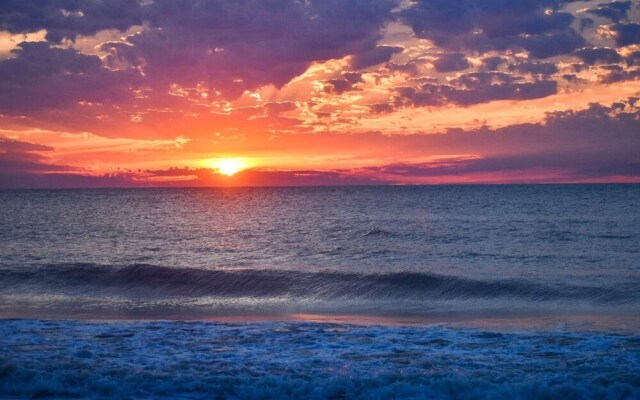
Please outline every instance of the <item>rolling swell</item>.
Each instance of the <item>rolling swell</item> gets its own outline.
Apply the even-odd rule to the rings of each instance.
[[[335,272],[306,272],[283,270],[244,269],[240,270],[210,270],[191,268],[177,268],[144,264],[122,266],[87,264],[58,264],[56,265],[7,267],[0,268],[0,292],[42,291],[80,294],[85,293],[117,295],[134,298],[145,297],[200,297],[204,296],[265,298],[282,297],[293,299],[341,300],[352,299],[391,300],[455,300],[503,298],[530,301],[584,301],[594,304],[631,304],[640,302],[636,282],[631,282],[622,286],[601,287],[535,283],[523,280],[475,280],[452,276],[412,272],[376,273],[372,274]]]

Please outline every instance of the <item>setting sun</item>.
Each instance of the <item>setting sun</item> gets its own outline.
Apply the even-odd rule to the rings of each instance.
[[[222,158],[220,159],[212,160],[211,163],[212,167],[216,169],[220,173],[229,176],[231,176],[249,167],[247,161],[241,158]]]

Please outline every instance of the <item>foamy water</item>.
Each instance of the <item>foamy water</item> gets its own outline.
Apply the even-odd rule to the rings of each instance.
[[[267,323],[217,324],[202,322],[128,322],[108,323],[14,320],[0,323],[0,396],[12,398],[171,398],[318,399],[339,398],[372,399],[415,398],[426,399],[539,399],[544,398],[587,399],[631,399],[640,397],[640,337],[632,334],[577,333],[558,326],[550,331],[499,332],[480,329],[454,329],[441,325],[407,327],[275,322]]]

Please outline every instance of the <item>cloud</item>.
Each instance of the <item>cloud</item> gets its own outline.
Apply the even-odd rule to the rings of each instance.
[[[356,85],[364,82],[362,74],[353,72],[349,72],[345,73],[342,73],[340,78],[332,79],[324,82],[325,86],[325,91],[332,92],[337,94],[341,94],[348,91],[354,90]]]
[[[502,65],[507,63],[507,59],[504,58],[499,56],[493,56],[483,59],[482,63],[482,67],[481,69],[489,71],[496,71]]]
[[[410,76],[416,76],[419,72],[418,63],[414,60],[404,63],[396,63],[390,62],[386,64],[386,69],[390,72],[399,72],[404,73]]]
[[[614,38],[618,46],[625,46],[640,43],[640,24],[636,23],[629,23],[625,24],[621,23],[615,23],[610,28],[614,34]]]
[[[617,22],[627,17],[627,15],[631,8],[631,1],[614,1],[609,3],[602,3],[596,8],[586,10],[586,12],[595,15],[599,16],[604,17]]]
[[[449,82],[462,86],[467,89],[475,89],[492,85],[497,85],[514,82],[520,80],[521,78],[505,72],[473,72],[469,73],[463,74]]]
[[[130,27],[141,23],[141,10],[140,3],[135,0],[37,0],[3,0],[0,4],[0,29],[13,33],[26,33],[38,31],[44,28],[47,32],[46,39],[57,44],[64,39],[75,40],[78,35],[92,35],[101,30],[110,29],[115,29],[123,31]]]
[[[19,110],[36,109],[55,105],[62,107],[73,102],[84,101],[101,103],[127,100],[125,90],[143,88],[160,104],[174,85],[187,88],[203,85],[212,92],[220,93],[225,99],[234,99],[247,90],[254,90],[264,85],[281,87],[306,70],[312,63],[351,56],[355,67],[364,68],[386,61],[402,48],[389,46],[376,46],[385,24],[392,19],[391,11],[397,0],[365,0],[344,2],[340,0],[288,0],[228,2],[223,0],[191,1],[156,0],[147,3],[134,0],[58,0],[44,1],[4,1],[0,7],[0,28],[16,34],[46,29],[48,40],[55,44],[64,39],[74,39],[79,35],[91,35],[103,29],[125,30],[134,25],[144,25],[138,33],[119,40],[103,43],[98,49],[106,54],[103,67],[100,58],[70,49],[54,48],[45,43],[32,44],[22,43],[11,59],[0,62],[1,82],[0,107]],[[22,83],[13,85],[14,76]]]
[[[276,171],[254,170],[246,170],[229,177],[218,174],[209,169],[183,169],[176,168],[168,170],[145,171],[154,176],[195,176],[199,178],[193,183],[209,186],[226,186],[230,185],[239,186],[310,186],[341,185],[356,185],[389,184],[386,180],[368,176],[361,176],[354,171],[346,170],[319,171],[315,170],[284,170]]]
[[[281,113],[294,110],[296,109],[296,104],[291,102],[271,102],[273,103],[268,103],[264,105],[265,113],[269,116],[277,116]]]
[[[354,55],[351,60],[351,67],[355,70],[363,69],[383,63],[389,61],[394,54],[400,53],[403,51],[403,47],[394,46],[376,46],[376,47],[368,51]]]
[[[113,45],[110,51],[117,56],[127,60],[143,60],[145,73],[150,81],[166,85],[177,83],[192,86],[202,81],[231,98],[237,96],[246,90],[253,90],[263,85],[272,84],[279,88],[303,72],[313,62],[339,58],[351,55],[354,68],[363,68],[388,60],[392,54],[399,51],[398,47],[375,46],[382,35],[382,28],[392,17],[390,11],[397,4],[393,0],[371,1],[312,0],[308,1],[287,0],[230,2],[222,0],[202,2],[177,2],[169,0],[157,0],[144,7],[143,18],[151,26],[139,34],[129,37],[125,43]]]
[[[46,151],[50,151],[54,150],[53,147],[44,145],[27,142],[6,138],[0,137],[0,152],[4,153],[11,152],[25,152]]]
[[[610,64],[622,62],[622,58],[616,50],[609,48],[582,48],[584,49],[577,50],[574,54],[584,62],[589,65],[593,65],[597,63],[601,63]]]
[[[228,126],[230,120],[252,127],[245,119],[258,118],[230,110],[230,103],[256,90],[269,91],[267,102],[282,99],[298,101],[286,94],[281,99],[275,95],[283,88],[303,98],[311,93],[310,89],[289,89],[287,83],[331,59],[343,70],[355,73],[369,68],[376,82],[353,81],[336,69],[316,79],[325,86],[314,89],[337,95],[364,88],[362,106],[371,97],[372,109],[379,111],[398,108],[384,105],[382,95],[389,75],[397,75],[388,85],[413,87],[418,99],[405,101],[412,105],[468,105],[497,100],[541,98],[557,93],[557,64],[535,60],[556,55],[577,55],[589,62],[585,40],[575,29],[575,16],[561,9],[573,1],[555,0],[506,2],[502,0],[414,0],[406,4],[396,0],[269,0],[226,1],[120,0],[52,0],[48,1],[8,1],[0,5],[0,27],[16,33],[46,28],[50,43],[21,43],[8,60],[0,61],[0,107],[4,114],[19,115],[72,131],[89,131],[104,135],[140,135],[156,132],[157,137],[167,137],[188,132],[200,131],[205,124]],[[427,58],[414,52],[415,39],[390,42],[384,35],[390,21],[409,23],[418,38],[430,39],[438,46],[434,69],[447,76],[427,87],[420,87],[428,78]],[[460,70],[473,72],[506,71],[528,75],[529,79],[466,88],[450,82]],[[91,55],[71,47],[66,40],[108,29],[126,30],[134,26],[138,32],[117,40],[110,38]],[[636,78],[634,71],[611,72],[602,82]],[[634,23],[619,24],[619,40],[629,40],[627,32]],[[609,3],[600,6],[624,11],[624,5]],[[529,53],[529,59],[517,52],[523,49]],[[628,65],[635,63],[633,56],[627,56]],[[268,115],[268,111],[258,110],[254,113]],[[280,120],[290,126],[296,122]],[[250,106],[257,107],[262,97]],[[334,103],[327,108],[341,108]],[[233,112],[233,117],[221,117]]]
[[[102,139],[126,138],[167,143],[171,150],[139,158],[143,145],[134,149],[115,146],[110,157],[101,154],[106,169],[126,159],[127,166],[145,163],[167,167],[179,162],[196,166],[196,160],[224,153],[261,157],[276,166],[282,156],[289,167],[295,158],[304,166],[364,165],[363,156],[375,164],[420,164],[419,157],[462,155],[457,165],[477,168],[501,165],[508,170],[510,151],[529,160],[541,160],[540,145],[511,130],[448,131],[445,135],[397,135],[427,126],[439,131],[458,122],[466,126],[513,121],[532,109],[527,118],[538,118],[544,110],[571,107],[573,101],[582,104],[589,98],[617,99],[613,82],[629,81],[628,94],[634,94],[640,74],[638,13],[634,2],[575,2],[571,0],[351,0],[205,0],[41,0],[8,0],[0,3],[0,29],[5,31],[0,62],[0,122],[5,131],[33,130],[88,134],[87,149]],[[3,142],[3,165],[64,181],[135,185],[173,177],[133,172],[96,176],[54,165],[52,159],[85,167],[88,150],[78,154],[61,139],[37,137],[57,150],[25,144]],[[557,146],[569,149],[571,145],[558,142],[572,134],[557,129],[552,116],[542,125],[517,124],[514,128],[556,145],[541,150],[557,156]],[[601,137],[616,129],[627,129],[620,120],[634,107],[630,101],[623,109],[615,107],[588,123],[602,128]],[[356,178],[357,171],[333,170],[328,174],[303,170],[292,182]],[[358,134],[368,127],[379,127],[393,139]],[[275,181],[275,171],[253,171],[244,175]],[[621,157],[621,165],[630,165],[627,158],[602,141],[599,148]],[[588,157],[604,171],[617,169],[595,156],[596,151]],[[636,139],[626,131],[616,139],[634,149]],[[515,109],[502,112],[501,105],[479,105],[508,99]],[[519,105],[518,101],[550,97],[555,97]],[[560,120],[578,122],[578,113]],[[15,134],[29,141],[35,136]]]
[[[51,47],[47,42],[23,42],[13,51],[14,57],[0,62],[0,108],[5,112],[21,113],[46,108],[56,108],[61,110],[80,101],[93,102],[123,102],[132,97],[129,88],[136,78],[132,71],[111,71],[104,67],[98,56],[82,54],[73,49],[63,49]]]
[[[549,76],[554,74],[558,72],[558,68],[555,63],[545,62],[539,62],[525,61],[509,65],[509,70],[513,71],[517,71],[521,73],[526,73],[534,75],[538,75]]]
[[[332,79],[325,82],[326,85],[325,90],[329,92],[332,92],[337,94],[341,94],[347,91],[350,91],[354,89],[354,84],[345,79]]]
[[[471,182],[476,174],[500,174],[504,180],[513,182],[529,180],[528,176],[538,176],[533,181],[572,181],[621,178],[622,179],[640,180],[640,161],[637,156],[640,152],[640,108],[636,107],[634,99],[624,102],[615,103],[610,106],[595,104],[584,110],[549,113],[544,124],[522,124],[496,129],[482,128],[470,131],[453,130],[443,134],[430,135],[420,138],[414,137],[410,146],[428,149],[441,156],[433,161],[418,163],[403,162],[365,168],[367,172],[390,180],[419,181],[423,178],[437,178],[451,181],[456,177],[465,177]],[[448,154],[467,154],[467,156],[445,156]]]
[[[0,188],[117,188],[140,187],[222,187],[231,186],[250,187],[273,186],[318,186],[391,184],[391,181],[360,174],[355,171],[327,171],[305,170],[283,171],[261,171],[249,170],[240,172],[231,177],[219,174],[210,169],[204,168],[181,168],[176,167],[163,170],[150,170],[135,172],[130,171],[110,174],[94,175],[59,172],[40,174],[35,171],[12,174],[0,173]]]
[[[543,122],[513,125],[495,129],[484,127],[470,130],[452,129],[443,133],[431,133],[404,135],[388,135],[376,132],[344,135],[330,133],[313,135],[313,146],[334,155],[335,149],[351,149],[355,146],[363,152],[359,157],[386,157],[367,166],[320,171],[311,169],[279,171],[247,170],[230,177],[222,176],[207,168],[189,168],[181,167],[121,172],[94,176],[77,169],[54,165],[38,154],[51,151],[50,147],[24,142],[0,140],[0,152],[11,150],[14,155],[20,153],[21,165],[15,164],[16,157],[10,158],[0,156],[0,186],[74,187],[137,186],[244,186],[413,183],[472,181],[494,181],[511,182],[534,181],[576,181],[600,179],[640,180],[638,169],[640,149],[640,102],[633,98],[609,105],[593,104],[586,109],[549,113]],[[308,134],[290,134],[271,139],[269,143],[277,150],[285,147],[289,151],[308,148],[310,142]],[[12,169],[7,169],[8,161],[14,162]]]
[[[601,82],[609,84],[612,83],[630,80],[634,80],[640,78],[640,69],[632,69],[624,70],[621,66],[615,65],[613,66],[604,66],[603,68],[609,67],[608,72],[604,74],[599,77]]]
[[[136,187],[148,187],[153,185],[143,180],[137,180],[130,174],[125,173],[113,174],[107,174],[98,176],[73,173],[52,173],[42,174],[32,173],[8,174],[0,173],[0,188],[22,189],[23,188],[52,188],[56,189],[75,188],[113,188]]]
[[[576,49],[581,47],[586,43],[583,37],[577,33],[572,29],[561,32],[557,32],[526,36],[520,36],[507,40],[502,40],[496,41],[499,49],[504,50],[512,46],[519,47],[529,52],[532,57],[544,59],[551,57],[570,53]]]
[[[434,68],[439,72],[448,72],[459,71],[467,69],[471,67],[471,65],[465,56],[461,53],[450,53],[441,56],[433,62]]]
[[[55,171],[67,171],[74,169],[71,167],[51,164],[47,158],[39,153],[53,151],[52,147],[39,144],[5,138],[0,137],[0,187],[3,186],[3,181],[10,179],[14,179],[13,176],[32,173],[39,174]]]
[[[469,179],[477,175],[489,177],[493,174],[503,177],[507,177],[506,181],[515,183],[522,182],[572,182],[584,180],[595,180],[603,178],[629,178],[640,179],[640,162],[629,161],[623,162],[600,158],[592,154],[543,153],[545,154],[534,154],[504,155],[473,158],[452,159],[420,164],[393,164],[380,167],[366,168],[366,171],[392,180],[396,177],[402,181],[407,178],[413,179],[430,178],[444,178],[465,177]]]
[[[530,82],[519,82],[517,78],[505,73],[496,72],[490,73],[484,72],[465,74],[455,79],[448,84],[427,83],[417,88],[407,87],[396,88],[397,95],[390,104],[395,105],[392,109],[409,106],[442,106],[450,103],[465,106],[499,100],[523,100],[546,97],[556,93],[558,85],[555,80],[538,80]],[[384,110],[379,105],[378,112]]]
[[[464,51],[486,52],[492,50],[525,49],[535,58],[545,58],[570,52],[583,45],[586,41],[571,27],[575,17],[571,13],[554,11],[571,1],[552,0],[538,1],[514,1],[490,0],[479,2],[471,0],[414,0],[409,7],[399,13],[400,18],[410,26],[418,37],[432,40],[438,47],[455,51]]]

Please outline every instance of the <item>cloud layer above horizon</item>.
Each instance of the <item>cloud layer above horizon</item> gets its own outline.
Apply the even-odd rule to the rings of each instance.
[[[482,0],[181,0],[7,0],[0,3],[0,187],[202,186],[241,185],[388,184],[488,182],[640,182],[640,1]],[[230,178],[216,173],[212,159],[244,158],[250,168]]]

